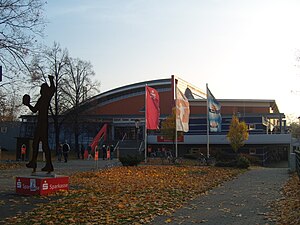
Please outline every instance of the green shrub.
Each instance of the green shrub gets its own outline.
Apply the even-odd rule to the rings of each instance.
[[[217,161],[215,164],[216,167],[236,167],[237,165],[237,161],[235,160],[231,160],[233,161]]]
[[[124,157],[119,157],[119,161],[121,162],[123,166],[137,166],[143,159],[137,156],[134,156],[128,155]]]
[[[239,168],[245,169],[249,167],[250,166],[250,162],[246,157],[242,156],[238,157],[238,158],[236,166]]]
[[[217,161],[215,165],[215,166],[220,167],[235,167],[239,168],[244,169],[248,168],[250,166],[250,162],[249,161],[246,157],[240,156],[237,160],[225,161]]]
[[[258,157],[247,154],[241,154],[241,156],[247,158],[249,161],[251,165],[261,165],[261,162],[259,158]]]

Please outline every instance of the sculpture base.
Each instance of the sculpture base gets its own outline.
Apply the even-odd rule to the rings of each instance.
[[[17,194],[28,195],[47,195],[55,192],[61,190],[69,190],[69,177],[67,176],[51,174],[33,174],[29,176],[24,176],[16,177],[16,192]]]

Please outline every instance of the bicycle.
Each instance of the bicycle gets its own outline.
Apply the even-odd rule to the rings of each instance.
[[[170,165],[171,164],[177,165],[182,164],[182,158],[178,157],[173,157],[172,153],[170,152],[172,151],[167,151],[166,154],[167,159]]]
[[[200,155],[198,159],[197,159],[200,166],[205,166],[203,165],[210,166],[210,165],[214,166],[216,161],[214,157],[206,157],[204,154],[200,153]]]

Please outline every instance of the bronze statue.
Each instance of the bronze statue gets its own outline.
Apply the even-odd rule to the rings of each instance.
[[[49,75],[48,77],[50,81],[50,88],[45,82],[41,86],[40,93],[41,95],[37,102],[35,106],[30,105],[30,96],[26,94],[23,97],[23,104],[29,107],[30,110],[34,113],[38,112],[38,116],[37,125],[35,130],[34,137],[32,145],[33,149],[32,159],[26,165],[27,168],[33,168],[33,172],[36,172],[37,163],[37,159],[39,147],[39,142],[42,141],[42,148],[45,154],[46,161],[46,165],[41,170],[49,173],[54,170],[51,159],[51,154],[48,142],[48,110],[52,96],[54,95],[55,89],[54,81],[54,77]]]

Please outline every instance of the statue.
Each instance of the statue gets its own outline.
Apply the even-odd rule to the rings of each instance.
[[[50,88],[45,82],[41,86],[40,93],[41,95],[37,102],[35,106],[30,105],[30,96],[26,94],[23,97],[23,104],[29,107],[30,110],[34,113],[38,112],[38,116],[36,129],[34,135],[33,144],[32,142],[33,151],[32,158],[26,165],[27,168],[32,168],[34,173],[36,172],[37,164],[37,159],[39,147],[39,142],[42,141],[42,148],[45,154],[46,161],[46,165],[40,170],[50,173],[54,170],[51,159],[51,154],[48,142],[48,110],[50,103],[51,99],[55,92],[54,77],[49,75],[48,77],[50,81]]]

